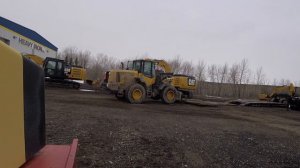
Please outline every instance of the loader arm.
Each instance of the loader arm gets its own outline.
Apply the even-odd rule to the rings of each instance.
[[[165,71],[165,73],[172,73],[172,69],[170,65],[164,60],[156,60],[158,66],[162,67]]]

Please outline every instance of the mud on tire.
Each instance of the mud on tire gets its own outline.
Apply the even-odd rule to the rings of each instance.
[[[145,89],[142,85],[138,84],[134,84],[132,85],[127,89],[125,93],[125,97],[127,101],[133,104],[138,104],[143,103],[144,99],[145,99],[146,93]]]
[[[173,104],[176,100],[176,89],[174,87],[168,86],[164,88],[161,94],[162,102],[168,104]]]

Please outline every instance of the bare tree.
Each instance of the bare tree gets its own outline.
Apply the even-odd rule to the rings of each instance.
[[[58,55],[57,54],[57,58],[65,60],[66,63],[70,65],[74,65],[83,67],[84,68],[88,68],[88,63],[90,62],[91,58],[91,52],[86,50],[87,51],[83,51],[79,50],[75,47],[66,47],[61,53],[60,51]]]
[[[245,84],[249,84],[253,83],[254,78],[253,80],[252,70],[250,69],[249,68],[245,76],[245,81],[244,79],[245,83],[244,81]]]
[[[274,78],[273,81],[272,85],[275,86],[279,85],[278,84],[278,82],[276,78]]]
[[[214,64],[210,65],[207,68],[207,74],[209,81],[213,83],[217,82],[217,66]],[[211,95],[215,95],[217,92],[217,88],[215,87],[217,87],[215,84],[213,85],[209,88],[208,89],[208,94]]]
[[[260,85],[266,84],[265,83],[265,75],[263,71],[263,67],[261,65],[256,71],[255,80],[255,84]]]
[[[223,83],[227,80],[228,72],[228,65],[226,63],[222,66],[223,65],[218,66],[217,71],[217,82],[219,83],[218,86],[218,96],[220,96],[222,91],[223,85]]]
[[[213,65],[208,66],[208,70],[206,71],[208,71],[208,75],[210,82],[216,82],[217,78],[217,67],[214,63]]]
[[[88,70],[88,75],[90,79],[95,79],[102,80],[105,72],[111,69],[117,69],[118,67],[117,60],[113,57],[109,57],[108,55],[102,54],[97,54],[93,59],[91,62],[92,62]]]
[[[67,63],[71,65],[75,63],[74,62],[76,58],[77,56],[78,58],[78,49],[75,47],[68,47],[64,49],[61,54],[62,59],[68,58],[66,61]]]
[[[285,79],[282,78],[279,82],[279,85],[282,85],[280,86],[285,85]]]
[[[241,83],[245,82],[245,79],[249,69],[248,68],[249,64],[248,66],[248,60],[244,58],[241,62],[239,66],[240,71],[239,76],[239,84],[243,84]]]
[[[185,61],[184,63],[183,61],[181,68],[181,73],[180,71],[181,74],[190,75],[194,75],[194,68],[191,60],[190,62]]]
[[[220,65],[217,67],[217,71],[216,78],[218,83],[223,83],[227,80],[228,72],[228,65],[226,62],[224,65]]]
[[[286,85],[290,85],[291,81],[288,79],[281,79],[278,84],[279,85],[281,86]]]
[[[67,56],[65,57],[70,59],[66,60],[66,63],[70,65],[73,65],[74,64],[73,57]]]
[[[232,82],[232,91],[234,96],[236,96],[237,87],[238,83],[239,75],[239,65],[237,64],[233,64],[230,69],[229,72],[229,78],[228,80],[231,84]]]
[[[78,57],[75,57],[74,65],[77,66],[79,66],[78,62],[79,63],[78,61]]]
[[[182,65],[181,67],[182,63],[182,59],[178,54],[176,57],[168,61],[169,64],[172,68],[174,74],[176,74],[180,73],[181,69],[182,71]]]
[[[238,95],[239,99],[241,96],[243,87],[242,86],[243,82],[245,84],[247,81],[247,76],[249,71],[248,64],[248,60],[244,58],[239,65],[239,80]]]
[[[288,79],[285,80],[285,85],[290,85],[291,83],[292,82]]]
[[[264,86],[265,85],[271,85],[271,83],[269,79],[265,78]]]
[[[202,60],[203,61],[199,61],[196,67],[195,71],[195,75],[198,81],[205,81],[206,77],[205,73],[206,73],[205,67],[206,69],[206,63]]]
[[[78,53],[79,65],[83,67],[83,68],[87,68],[89,63],[90,63],[91,57],[91,52],[87,50],[85,51],[81,51]]]

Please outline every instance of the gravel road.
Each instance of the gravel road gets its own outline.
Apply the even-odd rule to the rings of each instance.
[[[73,138],[79,138],[79,146],[76,161],[79,168],[94,167],[214,167],[300,167],[300,112],[288,112],[284,109],[278,108],[261,108],[232,106],[210,107],[201,107],[180,103],[172,105],[166,105],[158,101],[150,100],[143,104],[133,105],[126,102],[116,100],[114,96],[91,92],[85,92],[68,89],[61,89],[47,88],[46,93],[46,127],[48,144],[70,144]]]

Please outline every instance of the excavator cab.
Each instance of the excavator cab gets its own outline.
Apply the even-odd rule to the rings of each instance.
[[[63,60],[61,60],[53,58],[47,57],[44,61],[44,66],[43,64],[45,75],[45,77],[48,77],[58,79],[64,79],[66,78],[65,71],[65,66],[66,68],[65,61]]]
[[[41,57],[36,55],[32,55],[28,54],[30,55],[24,55],[22,56],[30,60],[36,64],[40,67],[43,68],[46,80],[47,83],[63,85],[68,86],[78,89],[83,81],[86,81],[86,76],[87,76],[85,68],[79,66],[75,66],[67,64],[68,63],[63,60],[62,60],[55,58],[47,57],[44,59]],[[89,81],[87,82],[91,83],[93,82]]]

